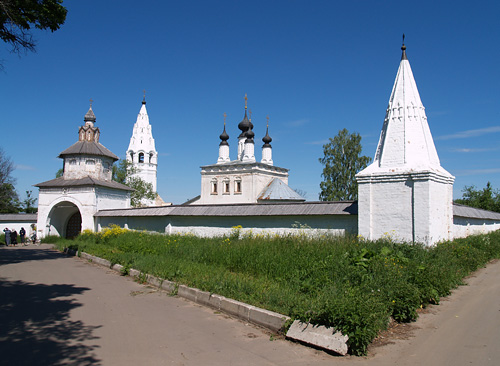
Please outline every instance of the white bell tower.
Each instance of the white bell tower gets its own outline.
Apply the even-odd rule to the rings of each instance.
[[[144,95],[141,108],[134,125],[133,132],[126,155],[127,161],[131,162],[137,171],[136,176],[140,177],[144,181],[152,184],[154,192],[157,192],[157,170],[158,154],[155,148],[155,142],[152,134],[152,130],[146,108],[145,93]]]

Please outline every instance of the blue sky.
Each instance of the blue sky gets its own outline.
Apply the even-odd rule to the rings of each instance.
[[[39,51],[19,57],[0,44],[0,54],[4,68],[0,73],[1,127],[3,132],[0,145],[16,164],[17,189],[22,199],[26,190],[38,191],[33,185],[53,178],[63,162],[57,155],[78,140],[77,132],[92,99],[102,144],[124,159],[145,88],[148,112],[159,156],[158,191],[165,201],[180,203],[200,193],[200,166],[216,163],[225,112],[232,160],[236,157],[238,123],[243,119],[246,92],[256,135],[256,157],[260,160],[260,148],[268,114],[275,165],[290,169],[289,186],[307,192],[307,200],[318,200],[322,169],[318,160],[323,154],[322,145],[344,128],[361,134],[364,154],[373,158],[401,54],[401,35],[406,34],[407,53],[427,115],[442,166],[455,176],[454,197],[458,199],[465,184],[485,187],[487,180],[500,189],[500,69],[497,65],[500,54],[500,5],[493,1],[470,2],[460,1],[297,1],[293,0],[241,1],[173,1],[88,0],[64,2],[69,12],[65,23],[57,32],[35,32]]]

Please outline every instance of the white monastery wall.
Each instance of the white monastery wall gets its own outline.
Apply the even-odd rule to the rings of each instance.
[[[130,200],[125,198],[129,195],[125,192],[116,190],[104,187],[96,187],[96,211],[103,209],[113,209],[130,208]]]
[[[16,230],[18,233],[18,243],[20,243],[19,232],[21,228],[24,228],[26,232],[26,239],[28,240],[33,231],[30,225],[37,223],[37,214],[0,214],[0,235],[3,235],[3,239],[5,236],[3,230],[8,227],[10,231]]]
[[[474,218],[470,218],[455,216],[453,219],[453,223],[452,232],[454,238],[463,238],[471,235],[480,234],[485,234],[490,232],[495,231],[500,229],[500,220],[493,220]]]
[[[323,216],[311,216],[301,215],[299,216],[262,216],[258,217],[210,216],[169,216],[147,217],[97,217],[97,224],[98,230],[113,224],[130,229],[152,231],[169,234],[191,234],[204,237],[230,235],[236,226],[241,226],[240,232],[244,234],[248,233],[257,234],[295,234],[318,235],[323,234],[342,235],[348,233],[357,235],[357,215]]]

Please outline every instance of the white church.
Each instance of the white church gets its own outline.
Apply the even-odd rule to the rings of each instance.
[[[244,119],[237,125],[241,132],[238,137],[237,154],[236,159],[230,160],[229,137],[226,131],[226,123],[224,119],[224,129],[220,136],[219,155],[216,164],[202,166],[201,175],[201,195],[187,203],[192,204],[232,204],[255,203],[286,202],[302,202],[306,200],[288,186],[288,169],[274,166],[272,156],[272,139],[269,135],[269,126],[267,122],[266,134],[262,139],[262,157],[260,162],[256,161],[254,135],[252,122],[247,113],[248,107],[247,103],[248,99],[245,94],[245,102]]]
[[[376,239],[388,236],[401,241],[419,242],[431,245],[443,240],[500,229],[500,213],[492,212],[453,204],[452,197],[454,177],[441,166],[418,89],[403,45],[399,66],[388,105],[373,163],[357,174],[359,201],[325,202],[305,202],[303,198],[288,187],[288,170],[274,165],[268,126],[263,142],[260,162],[255,155],[255,136],[252,122],[247,113],[247,100],[245,95],[244,117],[238,126],[242,133],[238,136],[236,157],[231,161],[225,122],[219,145],[219,154],[212,164],[201,166],[201,191],[198,197],[182,205],[159,205],[136,208],[130,208],[130,188],[111,180],[111,165],[119,159],[99,142],[100,134],[91,106],[84,118],[84,125],[79,128],[78,141],[58,155],[63,160],[64,172],[62,177],[38,184],[39,190],[37,225],[38,237],[53,234],[71,237],[86,229],[97,231],[112,223],[129,229],[148,230],[167,234],[184,233],[206,236],[229,234],[234,226],[240,226],[243,232],[284,234],[305,231],[313,235],[322,233],[337,234],[351,233],[369,239]],[[125,155],[127,160],[135,165],[141,178],[157,187],[158,154],[156,150],[144,99]],[[17,227],[14,218],[10,218],[12,227]]]

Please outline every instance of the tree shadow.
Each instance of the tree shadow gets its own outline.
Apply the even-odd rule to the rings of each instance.
[[[43,260],[58,259],[66,255],[54,250],[50,250],[42,248],[30,248],[29,246],[25,247],[20,246],[18,247],[4,247],[0,248],[0,266],[10,264],[18,263],[35,260]]]
[[[98,346],[88,345],[89,341],[99,338],[91,334],[101,326],[86,326],[80,321],[73,321],[68,318],[71,310],[82,305],[71,298],[63,298],[82,293],[90,288],[63,284],[47,285],[30,283],[22,281],[10,281],[4,278],[0,278],[0,365],[101,365],[101,361],[95,357],[93,350]],[[35,258],[40,254],[34,253]]]

